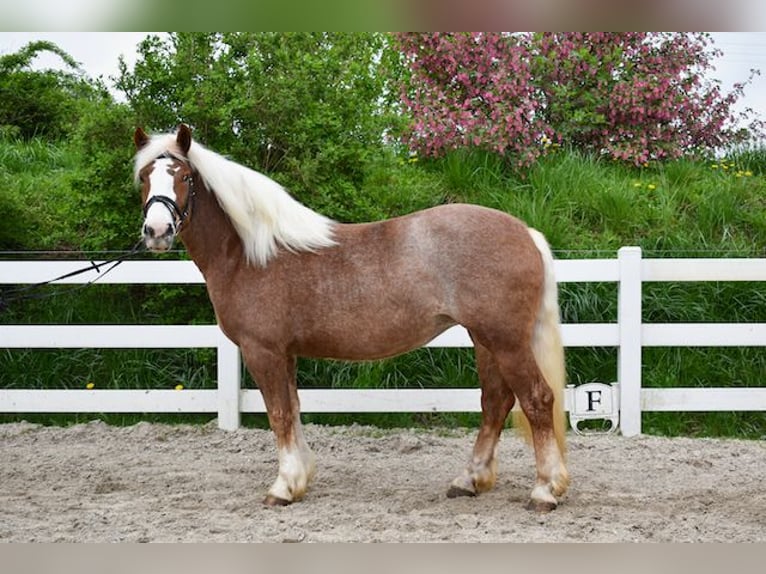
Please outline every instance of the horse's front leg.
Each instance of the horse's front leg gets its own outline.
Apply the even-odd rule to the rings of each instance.
[[[278,475],[264,500],[264,504],[271,506],[286,505],[301,499],[304,495],[315,470],[315,458],[304,438],[300,420],[300,408],[296,382],[296,361],[294,357],[277,353],[258,347],[242,347],[244,359],[251,374],[259,388],[265,403],[271,428],[275,434],[278,452],[279,468]]]

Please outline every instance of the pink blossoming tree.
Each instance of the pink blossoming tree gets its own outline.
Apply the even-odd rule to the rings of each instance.
[[[437,156],[457,147],[476,147],[496,151],[518,167],[527,166],[543,153],[547,142],[558,142],[638,165],[735,144],[762,129],[762,124],[749,113],[736,118],[732,106],[740,98],[749,79],[723,95],[717,82],[704,79],[719,51],[712,49],[709,35],[698,33],[553,33],[527,34],[473,33],[405,33],[394,36],[411,72],[402,89],[402,102],[413,118],[403,138],[409,147],[427,156]],[[738,120],[751,120],[749,129],[736,128]]]

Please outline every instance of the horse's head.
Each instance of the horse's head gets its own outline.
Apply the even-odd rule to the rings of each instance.
[[[178,130],[175,143],[171,149],[158,149],[157,154],[148,158],[136,173],[141,193],[144,215],[142,234],[147,249],[154,251],[167,251],[172,247],[174,239],[190,216],[194,195],[194,174],[186,156],[192,143],[191,130],[185,125],[181,125]],[[134,135],[134,141],[138,151],[151,151],[152,140],[141,128],[137,128]]]

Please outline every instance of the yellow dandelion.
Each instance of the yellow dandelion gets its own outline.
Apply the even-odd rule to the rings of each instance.
[[[652,190],[656,189],[656,185],[651,183],[647,185],[647,189]]]
[[[184,389],[184,386],[181,384],[179,384],[175,386],[175,390],[178,391],[180,391]]]
[[[719,166],[716,164],[712,164],[711,167],[713,169],[718,169]]]
[[[90,390],[94,389],[95,385],[93,382],[88,382],[86,385],[86,389],[89,390]]]
[[[749,170],[748,170],[744,172],[744,176],[749,177],[751,177],[753,174],[753,172]]]
[[[637,181],[633,183],[633,187],[637,188],[642,186],[642,183]]]

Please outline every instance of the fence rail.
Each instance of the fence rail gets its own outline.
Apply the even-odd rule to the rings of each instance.
[[[562,325],[563,342],[566,347],[616,347],[618,352],[619,424],[623,435],[632,436],[641,433],[641,413],[645,411],[766,411],[766,388],[642,388],[642,347],[703,347],[766,346],[766,324],[644,324],[641,317],[643,282],[727,281],[766,282],[766,259],[643,259],[639,247],[623,247],[615,259],[557,260],[555,273],[559,282],[616,282],[618,286],[618,317],[616,323]],[[237,347],[227,339],[216,325],[1,325],[0,349],[76,348],[215,348],[217,352],[217,390],[56,390],[0,389],[0,413],[75,412],[217,413],[220,428],[231,430],[239,426],[241,413],[266,412],[259,392],[241,388],[241,361]],[[480,412],[479,389],[301,389],[299,393],[303,412]],[[203,277],[191,261],[127,261],[99,280],[100,284],[203,284]],[[84,261],[0,261],[0,284],[31,284],[41,282],[83,267]],[[472,343],[463,327],[453,327],[431,341],[428,347],[470,347]],[[57,282],[61,284],[84,284],[99,277],[97,269]],[[574,394],[568,391],[565,406],[570,412],[575,406]]]

